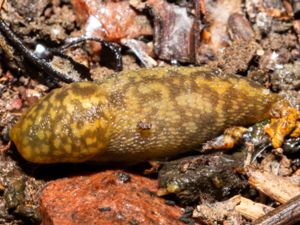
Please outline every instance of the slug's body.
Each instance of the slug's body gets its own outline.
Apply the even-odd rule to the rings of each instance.
[[[40,100],[20,119],[10,132],[10,136],[22,156],[29,161],[39,163],[74,162],[94,161],[108,163],[112,162],[135,163],[148,160],[168,157],[197,148],[204,142],[221,133],[224,129],[233,125],[249,125],[269,117],[269,112],[275,102],[279,100],[278,96],[252,82],[236,76],[229,76],[204,68],[170,68],[142,69],[137,71],[123,72],[112,77],[99,84],[88,82],[74,83],[53,91]]]

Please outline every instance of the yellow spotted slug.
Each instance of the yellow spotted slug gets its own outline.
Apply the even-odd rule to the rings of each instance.
[[[54,90],[42,98],[25,113],[10,131],[10,137],[23,157],[30,162],[39,163],[79,162],[92,161],[107,163],[123,163],[132,164],[144,161],[173,156],[196,148],[206,141],[220,134],[224,129],[233,125],[246,126],[270,117],[269,112],[273,104],[281,98],[255,83],[244,78],[233,75],[229,76],[217,70],[201,67],[166,67],[164,68],[144,69],[116,74],[99,83],[87,82],[74,83]]]

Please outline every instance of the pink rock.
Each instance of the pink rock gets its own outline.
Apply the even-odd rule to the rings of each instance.
[[[9,101],[6,105],[6,108],[8,111],[19,110],[21,109],[23,104],[22,105],[22,100],[19,98],[15,98],[10,100]]]
[[[99,0],[71,0],[76,14],[77,19],[84,27],[86,36],[102,38],[109,41],[119,41],[124,38],[135,38],[144,35],[152,35],[152,28],[149,21],[145,15],[140,15],[130,6],[129,1],[124,0],[118,1],[109,0],[105,1]]]

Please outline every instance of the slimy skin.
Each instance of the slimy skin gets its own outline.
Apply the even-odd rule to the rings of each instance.
[[[165,68],[141,69],[136,71],[122,72],[107,79],[100,83],[84,82],[74,83],[54,90],[42,98],[23,115],[10,132],[10,137],[23,157],[30,162],[43,163],[81,162],[92,161],[106,163],[114,163],[133,164],[144,161],[169,157],[198,148],[202,144],[223,132],[225,128],[235,125],[246,126],[270,117],[269,113],[274,103],[280,99],[277,95],[246,79],[236,76],[223,74],[219,71],[200,67],[167,67]]]

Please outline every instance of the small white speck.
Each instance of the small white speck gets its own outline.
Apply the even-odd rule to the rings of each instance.
[[[284,68],[282,64],[276,64],[275,67],[277,69],[283,69]]]
[[[37,44],[35,49],[34,52],[36,55],[41,55],[45,52],[46,48],[42,45],[41,44]]]
[[[87,37],[91,37],[95,31],[96,30],[101,29],[102,27],[102,26],[98,19],[94,16],[90,16],[87,21],[86,31],[86,35]]]
[[[272,52],[271,56],[271,60],[275,61],[275,59],[276,61],[279,55],[278,53],[274,52]]]
[[[178,63],[179,62],[175,59],[171,59],[171,64],[173,65],[177,65]]]
[[[56,28],[54,28],[50,31],[55,35],[58,35],[60,33],[60,29]]]
[[[259,49],[259,51],[258,49],[256,54],[259,56],[263,56],[264,54],[264,50],[263,49]]]
[[[261,92],[265,95],[269,95],[270,94],[270,90],[269,89],[265,89]]]

